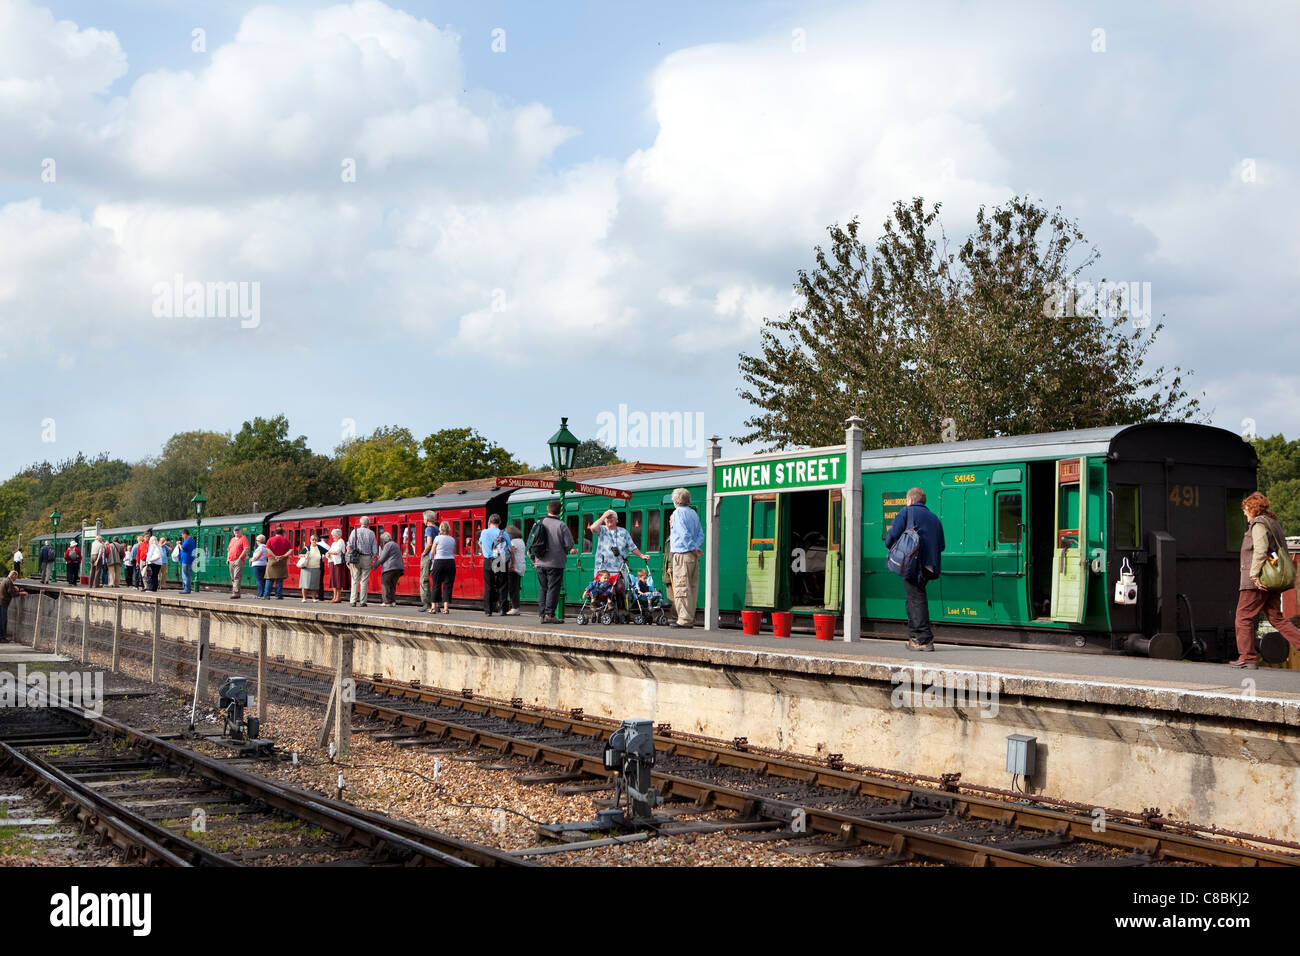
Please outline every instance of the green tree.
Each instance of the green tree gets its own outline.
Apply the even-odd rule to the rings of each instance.
[[[192,514],[191,499],[195,492],[206,485],[213,466],[224,458],[231,445],[230,434],[198,430],[174,434],[163,447],[161,455],[155,460],[142,463],[134,471],[122,491],[122,509],[120,517],[124,524],[132,524],[184,518]]]
[[[615,448],[602,442],[598,439],[586,439],[581,442],[575,451],[574,458],[574,468],[590,467],[622,463],[624,459],[619,456]]]
[[[782,319],[765,319],[758,354],[741,354],[742,396],[756,408],[739,440],[776,448],[842,443],[844,418],[862,417],[868,447],[905,446],[937,441],[1064,430],[1155,419],[1188,419],[1199,413],[1199,401],[1183,390],[1181,369],[1148,368],[1144,358],[1162,327],[1130,326],[1129,305],[1118,298],[1088,303],[1069,296],[1073,281],[1098,259],[1076,224],[1018,197],[988,212],[981,207],[970,235],[955,252],[950,253],[936,204],[928,208],[919,196],[910,203],[897,202],[873,248],[859,238],[859,221],[829,227],[830,248],[815,247],[815,268],[799,271],[796,287],[804,302]],[[1084,247],[1081,262],[1070,261]]]
[[[361,499],[381,500],[416,495],[423,490],[423,469],[420,457],[420,445],[407,428],[394,426],[377,428],[368,438],[355,439],[340,445],[335,451],[338,467]]]
[[[1270,508],[1278,517],[1284,529],[1291,534],[1300,533],[1300,441],[1289,441],[1281,434],[1268,437],[1259,437],[1252,442],[1260,462],[1257,479],[1258,489],[1270,499]]]
[[[433,433],[420,442],[424,452],[422,475],[423,493],[429,493],[446,482],[487,477],[519,474],[527,471],[528,467],[499,445],[490,442],[471,428],[449,428]]]
[[[288,437],[289,424],[285,415],[279,415],[271,419],[256,417],[250,422],[246,421],[234,436],[222,460],[223,465],[234,465],[250,462],[262,462],[283,461],[299,464],[311,457],[312,453],[308,447],[306,437],[301,435],[291,441]]]

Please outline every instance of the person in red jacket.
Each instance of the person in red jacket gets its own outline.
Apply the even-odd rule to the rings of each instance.
[[[235,528],[228,546],[227,561],[231,579],[231,599],[240,599],[241,594],[243,566],[249,552],[249,541],[243,534],[241,529]]]

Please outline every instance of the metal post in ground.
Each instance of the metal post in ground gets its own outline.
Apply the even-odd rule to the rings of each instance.
[[[857,641],[860,636],[862,621],[862,540],[863,504],[861,474],[861,466],[863,439],[862,419],[854,415],[846,420],[846,482],[843,494],[843,584],[842,591],[843,603],[844,641]]]
[[[118,672],[120,665],[120,638],[122,614],[122,595],[116,595],[114,622],[112,636],[112,648],[111,671]]]
[[[82,615],[83,613],[81,635],[82,639],[81,644],[81,660],[84,664],[89,662],[89,638],[90,616],[90,592],[88,588],[84,596]]]
[[[205,700],[209,697],[209,656],[211,617],[210,613],[203,613],[200,618],[199,637],[197,685],[201,696]]]
[[[259,641],[257,675],[257,715],[260,724],[265,725],[267,718],[268,705],[267,700],[269,692],[267,682],[267,627],[266,623],[259,623]]]
[[[351,635],[343,634],[336,640],[335,655],[335,685],[338,698],[334,711],[335,723],[335,739],[336,753],[340,759],[346,760],[350,753],[352,706],[355,696],[352,674],[353,652],[353,639]]]
[[[153,614],[152,644],[151,661],[151,682],[158,684],[160,677],[160,651],[161,629],[161,599],[155,599]]]

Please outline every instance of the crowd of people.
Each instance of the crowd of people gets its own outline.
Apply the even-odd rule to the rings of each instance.
[[[486,615],[519,616],[522,584],[530,555],[539,583],[538,615],[540,623],[557,623],[559,596],[568,555],[577,550],[571,530],[560,514],[560,502],[552,501],[526,543],[522,530],[493,513],[477,541],[477,552],[483,559],[483,609]],[[368,607],[371,570],[380,569],[380,605],[396,607],[397,581],[405,571],[404,549],[387,531],[377,535],[364,515],[345,537],[342,527],[333,529],[325,541],[312,534],[296,555],[301,602],[342,603],[345,590],[351,607]],[[192,593],[197,541],[186,529],[176,541],[146,531],[133,540],[94,537],[83,555],[81,538],[72,537],[63,553],[68,584],[79,584],[84,560],[91,588],[124,586],[152,592],[166,589],[169,565],[177,565],[182,594]],[[284,529],[273,529],[270,538],[235,527],[228,542],[225,560],[230,577],[230,600],[243,599],[245,568],[252,568],[257,599],[281,601],[294,545]],[[670,563],[665,567],[677,612],[673,627],[693,627],[703,532],[686,488],[673,492],[674,509],[668,546]],[[419,605],[424,613],[449,614],[456,573],[457,544],[449,521],[438,521],[435,511],[426,511],[420,561]],[[595,574],[608,576],[614,596],[621,601],[630,587],[660,599],[642,571],[640,580],[624,581],[629,556],[649,561],[610,509],[588,528],[595,540]],[[51,583],[56,551],[47,541],[38,552],[40,582]],[[13,579],[21,575],[22,554],[15,553]]]

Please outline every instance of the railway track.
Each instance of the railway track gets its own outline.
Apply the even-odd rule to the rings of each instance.
[[[1111,821],[1099,832],[1092,816],[1032,804],[931,788],[842,768],[749,750],[744,740],[727,744],[676,735],[663,725],[657,729],[654,783],[666,800],[695,809],[726,811],[772,829],[742,837],[755,840],[794,839],[841,853],[849,861],[873,865],[919,861],[975,866],[1105,865],[1110,866],[1297,866],[1300,856],[1235,845],[1151,826]],[[519,700],[504,702],[373,679],[357,681],[354,715],[429,736],[430,744],[456,743],[555,767],[562,776],[605,782],[604,744],[617,722],[525,708]],[[312,663],[268,661],[268,692],[320,705],[327,701],[333,673]],[[256,657],[214,648],[210,662],[240,673],[255,672]],[[179,669],[192,667],[192,653],[167,656]],[[148,658],[148,642],[142,641],[123,654]]]
[[[120,847],[130,860],[168,866],[314,865],[421,866],[471,867],[528,865],[508,855],[271,781],[102,717],[94,717],[69,707],[37,707],[0,710],[0,764],[6,773],[23,778],[87,830]]]
[[[1032,803],[925,786],[847,768],[751,750],[743,740],[727,744],[678,734],[663,726],[657,728],[654,784],[667,800],[702,810],[728,811],[771,830],[752,834],[748,839],[798,839],[813,847],[820,842],[847,859],[874,865],[918,861],[977,866],[1111,865],[1300,866],[1300,855],[1233,845],[1156,825],[1110,821],[1099,831],[1092,816]],[[454,742],[549,765],[574,778],[604,781],[603,747],[615,721],[524,708],[521,701],[493,701],[472,695],[390,683],[377,679],[357,682],[354,715],[430,736],[430,743]],[[277,660],[268,662],[269,692],[320,705],[326,703],[333,673],[318,665]],[[192,680],[195,645],[166,639],[159,650],[165,673]],[[256,671],[256,656],[213,648],[210,664],[249,675]],[[123,631],[118,652],[127,659],[150,660],[152,640]],[[90,649],[107,653],[109,643],[91,627]]]

